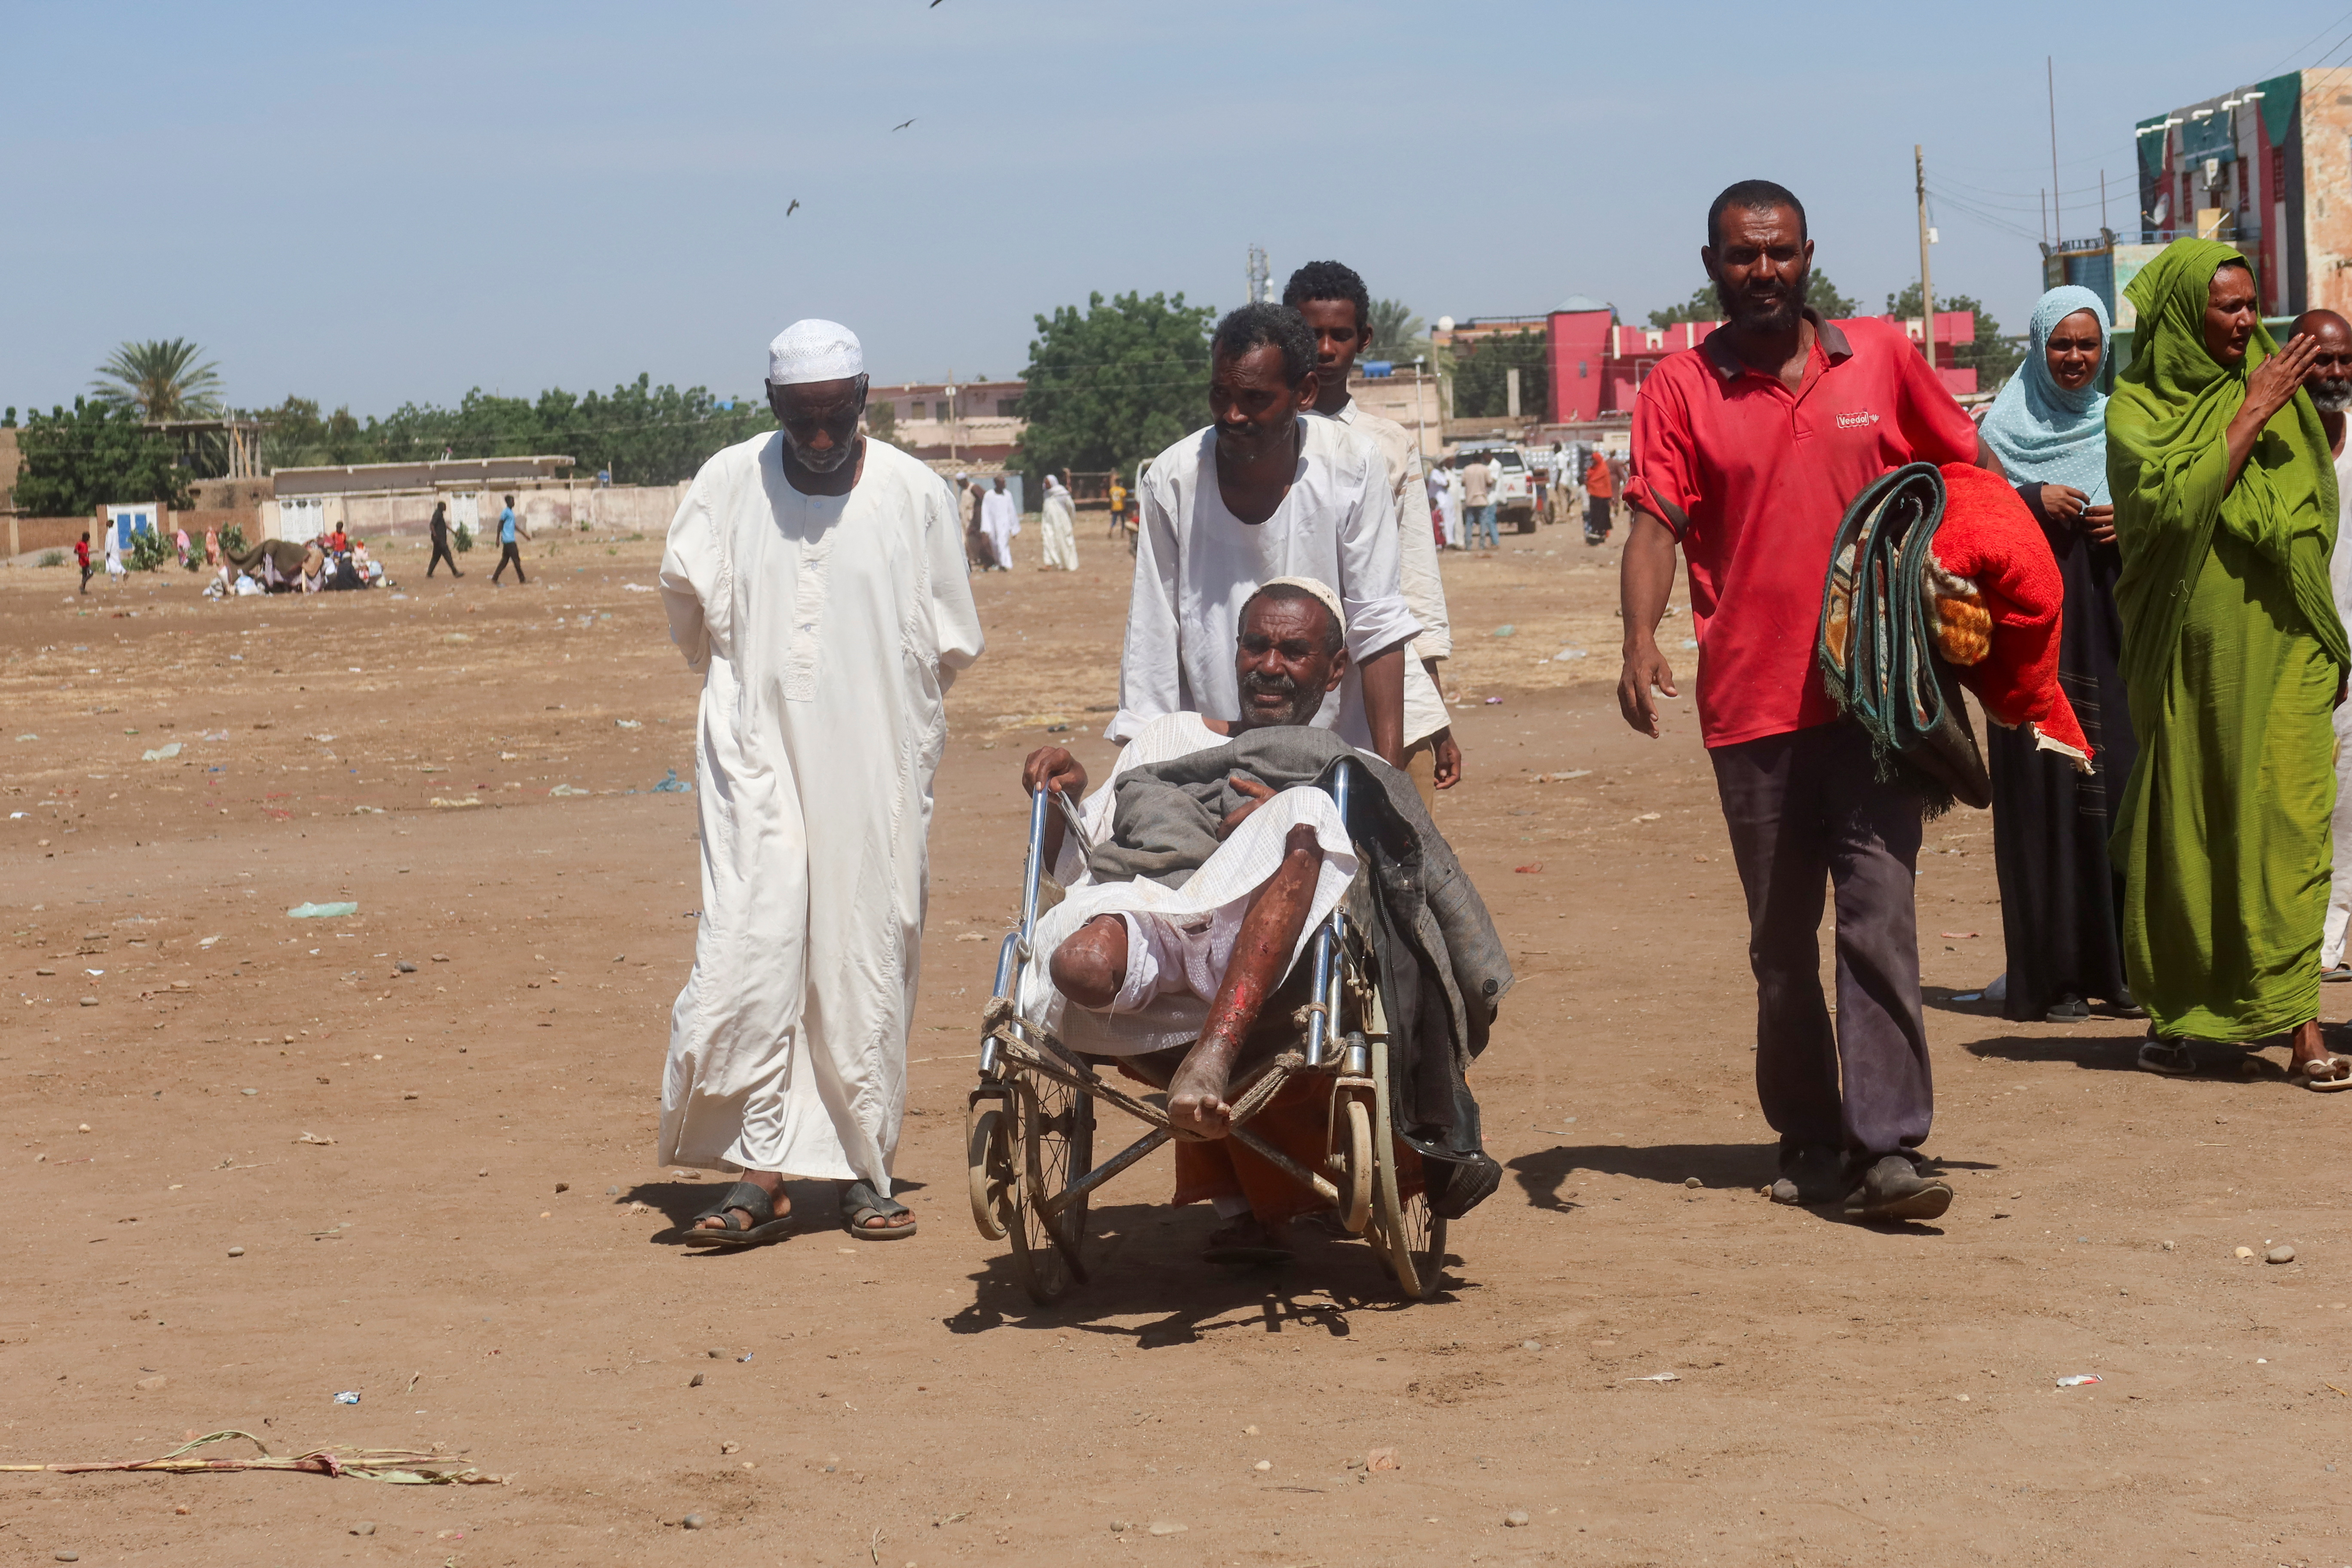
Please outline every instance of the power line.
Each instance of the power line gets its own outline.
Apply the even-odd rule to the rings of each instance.
[[[2309,39],[2291,51],[2271,68],[2270,74],[2276,74],[2284,68],[2293,64],[2296,57],[2305,53],[2313,43],[2325,37],[2340,24],[2352,20],[2352,11],[2347,11],[2323,26]]]

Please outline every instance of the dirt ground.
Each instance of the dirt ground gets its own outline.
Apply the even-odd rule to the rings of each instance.
[[[1919,892],[1941,1115],[1929,1147],[1961,1194],[1940,1225],[1873,1229],[1766,1203],[1771,1141],[1754,1107],[1741,901],[1686,700],[1654,745],[1614,715],[1614,556],[1551,528],[1491,559],[1447,558],[1466,780],[1438,816],[1488,899],[1522,977],[1474,1079],[1507,1183],[1465,1223],[1439,1299],[1402,1305],[1360,1244],[1312,1237],[1286,1271],[1231,1274],[1195,1261],[1212,1215],[1168,1208],[1164,1151],[1097,1201],[1091,1284],[1041,1311],[968,1218],[961,1121],[991,964],[1018,889],[1021,756],[1051,735],[1104,764],[1129,560],[1087,529],[1081,574],[989,575],[977,584],[991,650],[953,691],[902,1173],[921,1235],[892,1246],[852,1243],[821,1184],[795,1188],[807,1229],[744,1255],[689,1254],[666,1234],[711,1186],[650,1165],[668,1007],[688,968],[697,898],[694,797],[652,787],[692,773],[693,681],[665,638],[651,540],[538,542],[528,588],[421,579],[421,549],[393,553],[404,591],[205,603],[180,574],[78,595],[69,571],[0,570],[6,1000],[0,1015],[0,1121],[12,1177],[0,1291],[0,1463],[143,1458],[222,1427],[257,1433],[272,1448],[446,1446],[506,1484],[428,1489],[300,1475],[0,1475],[0,1563],[310,1564],[1566,1563],[2347,1563],[2347,1481],[2336,1468],[2352,1388],[2343,1100],[2262,1079],[2164,1080],[2130,1070],[2136,1024],[2016,1025],[1953,1000],[2003,967],[1988,817],[1963,812],[1931,826]],[[289,919],[305,900],[343,900],[349,919]]]

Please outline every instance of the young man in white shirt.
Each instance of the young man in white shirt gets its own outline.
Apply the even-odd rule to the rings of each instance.
[[[1372,440],[1333,420],[1309,416],[1319,393],[1313,336],[1297,310],[1259,301],[1240,308],[1222,321],[1212,342],[1212,426],[1187,437],[1151,460],[1140,488],[1141,515],[1120,680],[1120,706],[1105,736],[1123,743],[1162,713],[1238,711],[1240,700],[1232,658],[1243,607],[1260,584],[1281,576],[1307,577],[1328,586],[1341,600],[1352,666],[1315,721],[1397,766],[1403,767],[1405,646],[1423,629],[1402,594],[1397,522],[1386,461]]]
[[[1312,261],[1292,274],[1282,302],[1298,310],[1315,336],[1318,390],[1313,411],[1369,437],[1382,449],[1398,520],[1401,585],[1407,604],[1423,628],[1408,648],[1404,687],[1406,767],[1425,805],[1433,808],[1435,791],[1451,787],[1460,780],[1462,753],[1452,733],[1437,666],[1451,654],[1450,626],[1419,444],[1399,423],[1365,410],[1349,393],[1349,377],[1357,356],[1370,342],[1370,307],[1368,289],[1359,274],[1339,262]]]

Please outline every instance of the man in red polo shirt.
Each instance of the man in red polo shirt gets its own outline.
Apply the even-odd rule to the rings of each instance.
[[[1932,1124],[1933,1090],[1919,989],[1914,887],[1923,800],[1904,780],[1882,778],[1864,731],[1839,716],[1824,689],[1814,649],[1832,537],[1852,498],[1882,474],[1911,461],[1997,463],[1922,356],[1895,322],[1858,319],[1840,330],[1804,307],[1812,248],[1798,198],[1772,182],[1743,181],[1715,198],[1702,257],[1727,318],[1700,346],[1664,360],[1643,384],[1634,413],[1631,529],[1621,568],[1625,653],[1618,696],[1629,724],[1656,737],[1655,689],[1675,696],[1674,675],[1654,633],[1669,598],[1678,543],[1687,561],[1698,653],[1697,706],[1750,915],[1750,959],[1759,992],[1756,1072],[1763,1113],[1780,1137],[1778,1202],[1843,1203],[1847,1214],[1868,1219],[1932,1220],[1949,1207],[1949,1185],[1922,1173],[1916,1152]],[[1837,1006],[1834,1027],[1820,987],[1818,938],[1825,880],[1835,887]]]

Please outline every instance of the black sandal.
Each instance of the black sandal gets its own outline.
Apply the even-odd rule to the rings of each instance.
[[[794,1229],[793,1217],[788,1213],[780,1218],[775,1215],[772,1197],[764,1189],[747,1182],[736,1182],[710,1207],[693,1216],[683,1229],[689,1244],[735,1247],[757,1246],[781,1239]],[[699,1222],[719,1217],[723,1228],[707,1229]],[[749,1226],[739,1223],[735,1211],[740,1209],[751,1216]]]
[[[867,1181],[851,1181],[842,1191],[841,1206],[845,1228],[860,1240],[887,1241],[914,1237],[918,1229],[914,1222],[900,1226],[871,1226],[867,1222],[873,1219],[894,1219],[911,1213],[906,1206],[880,1194]]]

